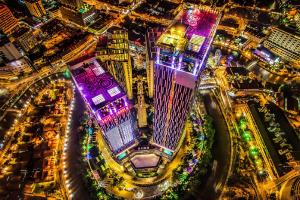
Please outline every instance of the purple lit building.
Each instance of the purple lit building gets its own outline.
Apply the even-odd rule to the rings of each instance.
[[[131,110],[132,106],[128,100],[125,93],[110,74],[102,68],[94,57],[70,63],[70,70],[75,83],[76,83],[78,89],[92,112],[95,116],[99,124],[103,131],[103,135],[111,149],[112,152],[117,156],[120,154],[124,155],[125,150],[131,147],[135,142],[135,134],[136,126]]]
[[[199,82],[200,73],[205,66],[209,53],[211,44],[220,18],[218,12],[205,7],[197,8],[184,8],[178,15],[173,22],[159,38],[157,42],[157,52],[155,61],[154,82],[154,126],[153,143],[159,147],[167,154],[172,155],[177,149],[183,134],[183,130],[193,97],[194,92]]]

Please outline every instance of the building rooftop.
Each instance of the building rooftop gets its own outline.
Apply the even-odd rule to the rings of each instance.
[[[135,168],[150,168],[157,167],[158,163],[160,159],[160,157],[154,154],[142,154],[138,155],[135,155],[132,159],[131,157],[131,161]]]
[[[233,78],[231,78],[231,85],[236,89],[242,90],[253,89],[259,89],[263,88],[262,84],[256,79],[251,79],[248,77],[249,71],[243,67],[228,67],[226,69],[226,73]]]
[[[278,63],[280,60],[279,56],[278,56],[273,53],[268,49],[263,46],[264,45],[260,45],[255,49],[254,49],[253,53],[257,56],[265,61],[266,61],[271,64]]]
[[[296,37],[300,38],[300,34],[296,27],[291,26],[287,26],[281,25],[277,28],[288,33],[294,36],[295,37]]]
[[[125,93],[114,79],[105,69],[101,67],[97,60],[93,56],[92,58],[81,60],[77,63],[71,63],[70,68],[74,81],[75,79],[76,84],[82,95],[91,109],[96,115],[98,120],[103,120],[108,117],[113,115],[117,115],[125,109],[128,109],[129,105],[127,98]]]
[[[228,19],[225,19],[219,22],[221,23],[218,24],[225,26],[231,27],[234,28],[238,28],[239,26],[235,20],[231,18],[226,18]]]
[[[88,4],[84,4],[83,6],[82,4],[82,8],[81,6],[78,11],[82,14],[86,13],[92,9],[94,7]]]
[[[38,0],[25,0],[25,2],[33,3],[38,2]]]
[[[242,76],[247,76],[249,72],[248,70],[243,67],[227,67],[226,70],[227,74],[232,75],[238,74]]]
[[[173,23],[168,28],[159,38],[157,42],[157,46],[163,49],[162,54],[165,54],[170,57],[178,57],[170,61],[166,59],[159,61],[164,65],[171,66],[180,70],[195,74],[198,74],[199,71],[198,67],[200,63],[197,62],[203,62],[210,46],[210,43],[212,39],[214,30],[215,30],[218,16],[215,12],[211,10],[197,9],[183,9],[178,15]],[[179,56],[180,53],[183,56]]]
[[[4,33],[0,33],[0,46],[2,46],[10,42],[8,38]]]
[[[17,38],[28,32],[30,29],[27,27],[21,27],[17,29],[12,33],[12,36],[15,38]]]
[[[136,10],[135,8],[135,12],[140,13],[141,13],[157,17],[161,17],[169,19],[172,19],[176,10],[179,5],[179,4],[170,1],[166,1],[160,0],[161,1],[153,0],[145,0]]]
[[[272,160],[279,175],[281,176],[289,172],[291,168],[288,163],[292,160],[296,161],[300,161],[300,155],[299,153],[300,147],[298,144],[299,140],[295,132],[282,110],[272,103],[266,105],[265,109],[258,109],[262,106],[255,102],[248,102],[249,107],[257,125]],[[274,134],[274,127],[270,126],[272,119],[273,119],[280,129],[276,131],[279,134]]]

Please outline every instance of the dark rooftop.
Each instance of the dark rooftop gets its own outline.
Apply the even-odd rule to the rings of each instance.
[[[227,67],[226,70],[227,74],[232,75],[238,74],[243,76],[247,76],[249,72],[248,70],[243,67]]]
[[[0,46],[2,46],[6,44],[7,43],[9,43],[9,41],[8,37],[4,34],[0,34]]]
[[[285,149],[289,149],[289,151],[295,160],[300,161],[300,155],[298,152],[300,151],[299,140],[296,135],[294,130],[291,126],[289,122],[281,109],[274,104],[273,103],[266,105],[268,112],[272,115],[274,115],[275,123],[279,124],[280,131],[276,133],[281,135],[276,136],[274,132],[267,121],[264,113],[258,109],[261,106],[255,102],[249,102],[250,109],[259,129],[265,144],[266,144],[268,151],[277,170],[280,176],[281,176],[291,170],[288,166],[288,158],[286,154],[279,152],[283,151],[287,153]],[[276,141],[280,139],[280,142]]]
[[[29,28],[25,27],[21,27],[19,28],[12,33],[12,36],[15,38],[17,38],[21,36],[30,30]]]

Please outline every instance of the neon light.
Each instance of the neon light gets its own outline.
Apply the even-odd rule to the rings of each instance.
[[[120,160],[122,160],[125,156],[126,158],[127,153],[125,152],[124,152],[120,154],[116,157]]]
[[[180,70],[182,65],[182,63],[183,55],[181,54],[179,58],[179,61],[177,70]]]
[[[173,55],[172,60],[171,68],[174,68],[175,56],[174,57]]]
[[[157,52],[156,63],[159,64],[160,62],[159,63],[160,58],[159,60],[160,54],[160,49],[161,48],[157,47]]]
[[[173,152],[167,149],[163,149],[163,152],[168,155],[171,156],[173,155]]]

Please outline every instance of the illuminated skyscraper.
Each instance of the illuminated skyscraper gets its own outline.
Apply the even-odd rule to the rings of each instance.
[[[93,22],[96,16],[96,12],[94,7],[88,4],[83,3],[83,1],[81,0],[61,0],[62,5],[60,8],[61,14],[63,19],[70,21],[82,26],[85,26]]]
[[[162,148],[161,150],[169,154],[176,150],[180,141],[191,103],[193,99],[194,90],[196,89],[199,82],[200,72],[204,69],[210,50],[210,46],[214,36],[219,19],[218,12],[205,7],[190,9],[183,9],[178,15],[170,26],[159,38],[157,42],[157,53],[155,61],[154,84],[154,128],[153,143]]]
[[[135,144],[135,135],[136,125],[132,111],[132,106],[128,100],[125,93],[110,74],[101,67],[94,57],[90,58],[86,58],[79,61],[75,61],[69,64],[72,75],[78,89],[85,100],[90,110],[94,115],[103,131],[103,136],[115,156],[126,154],[126,150]]]
[[[156,41],[162,33],[162,28],[153,28],[147,30],[145,38],[147,51],[146,54],[146,69],[147,75],[148,93],[149,97],[151,98],[153,97],[154,87],[154,60],[156,53],[156,48],[155,43]]]
[[[7,6],[3,5],[5,4],[0,4],[0,30],[4,32],[6,34],[11,33],[14,28],[18,25],[18,21],[14,16]]]
[[[118,28],[114,28],[109,38],[102,38],[97,48],[97,55],[101,61],[107,63],[107,67],[109,71],[127,93],[128,98],[132,100],[132,68],[130,56],[129,51],[129,46],[128,33],[126,30]]]
[[[45,14],[46,16],[46,12],[43,5],[41,0],[25,0],[25,2],[26,6],[31,14],[32,15],[39,18],[40,17],[44,16]]]

